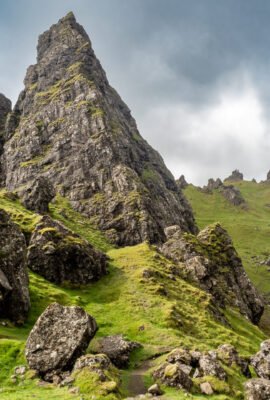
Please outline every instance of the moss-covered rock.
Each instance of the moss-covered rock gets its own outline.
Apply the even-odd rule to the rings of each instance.
[[[52,282],[60,283],[85,284],[92,281],[97,280],[106,273],[107,258],[104,254],[97,250],[86,241],[76,234],[66,228],[60,223],[51,219],[49,216],[43,216],[33,232],[30,241],[27,254],[27,263],[29,268]]]

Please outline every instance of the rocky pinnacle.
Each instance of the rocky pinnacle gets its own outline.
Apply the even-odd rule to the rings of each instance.
[[[6,124],[6,140],[3,159],[5,170],[5,184],[8,190],[20,192],[25,187],[33,182],[36,177],[41,176],[49,179],[57,193],[69,199],[73,207],[89,217],[95,225],[104,231],[111,241],[121,245],[131,245],[146,240],[157,242],[164,240],[164,227],[177,223],[184,231],[195,232],[196,227],[191,209],[180,189],[158,153],[141,137],[130,111],[114,89],[109,85],[106,75],[94,53],[90,40],[82,26],[77,23],[71,12],[39,37],[37,49],[37,63],[28,68],[24,82],[25,86]]]

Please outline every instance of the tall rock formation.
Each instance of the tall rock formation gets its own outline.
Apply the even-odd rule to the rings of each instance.
[[[6,98],[3,94],[0,93],[0,156],[2,156],[5,137],[5,128],[6,120],[8,115],[11,111],[12,109],[12,105],[10,100]],[[3,171],[2,164],[0,161],[0,184],[3,185],[4,176],[3,175]]]
[[[164,227],[177,223],[185,231],[196,232],[196,227],[191,209],[160,156],[140,135],[128,108],[116,92],[109,84],[104,71],[95,55],[88,37],[83,28],[77,23],[73,14],[69,14],[39,37],[37,63],[28,68],[25,80],[25,86],[7,123],[4,160],[6,177],[6,187],[19,193],[38,176],[47,177],[52,183],[56,191],[70,200],[74,208],[90,217],[97,226],[103,230],[112,241],[120,245],[135,244],[147,239],[153,242],[164,241]]]

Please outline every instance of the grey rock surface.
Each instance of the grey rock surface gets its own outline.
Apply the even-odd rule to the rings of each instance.
[[[269,339],[261,343],[260,350],[258,353],[251,358],[251,365],[254,367],[255,371],[259,378],[269,379],[270,381],[270,341]]]
[[[191,208],[159,154],[142,138],[128,108],[116,92],[109,84],[104,71],[94,53],[90,40],[82,27],[77,23],[73,14],[69,14],[39,37],[37,63],[29,67],[25,79],[25,88],[21,93],[7,124],[4,151],[2,159],[5,169],[5,184],[8,190],[20,193],[26,185],[31,185],[37,177],[47,177],[59,193],[70,200],[74,208],[91,218],[93,224],[103,230],[111,241],[121,245],[132,245],[143,241],[158,242],[164,240],[164,227],[177,223],[184,231],[197,232]]]
[[[115,366],[119,368],[126,368],[129,363],[129,359],[132,351],[141,347],[139,343],[126,340],[122,335],[112,335],[114,336],[109,336],[99,339],[97,347],[98,352],[106,354]]]
[[[27,265],[33,271],[39,274],[48,280],[60,284],[64,282],[79,284],[85,284],[97,280],[107,273],[107,258],[105,254],[93,248],[91,244],[65,227],[59,222],[53,220],[48,216],[43,216],[41,220],[37,225],[31,236],[27,254]]]
[[[28,209],[37,213],[43,214],[49,212],[49,204],[55,196],[55,191],[53,186],[49,179],[41,176],[36,178],[30,185],[21,191],[21,196],[23,205]]]
[[[26,357],[29,367],[37,371],[44,380],[52,381],[54,376],[65,371],[70,371],[73,367],[77,359],[84,353],[95,334],[98,328],[95,319],[85,312],[82,308],[77,306],[65,307],[54,303],[47,307],[47,308],[39,318],[31,331],[27,340],[25,352]]]
[[[160,250],[166,256],[179,263],[193,281],[197,282],[202,288],[212,294],[215,304],[222,308],[228,305],[236,307],[254,323],[258,323],[265,307],[262,299],[249,279],[243,267],[241,260],[234,247],[231,239],[227,231],[222,228],[220,224],[213,224],[201,231],[197,236],[187,235],[183,234],[178,228],[161,247]]]
[[[245,388],[245,390],[246,400],[269,400],[270,398],[270,380],[262,379],[251,379],[244,384]]]
[[[193,385],[193,383],[190,377],[183,371],[179,365],[180,364],[173,364],[165,362],[161,365],[155,370],[154,369],[153,376],[155,380],[157,380],[163,384],[170,387],[174,387],[180,389],[184,389],[188,391],[190,391]]]
[[[17,225],[12,222],[9,216],[5,211],[0,209],[0,247],[1,251],[0,258],[0,317],[8,318],[16,323],[20,324],[26,319],[30,306],[30,302],[28,286],[28,276],[26,266],[26,244],[24,236]]]

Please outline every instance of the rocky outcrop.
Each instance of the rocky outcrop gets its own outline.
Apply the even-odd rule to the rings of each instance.
[[[30,368],[36,370],[43,379],[48,381],[52,381],[55,375],[60,375],[64,372],[72,369],[76,361],[84,352],[88,346],[90,341],[94,336],[98,328],[95,319],[89,315],[80,307],[76,306],[70,307],[65,307],[53,302],[38,319],[31,332],[27,340],[25,354]]]
[[[237,169],[233,171],[232,170],[232,174],[223,180],[226,182],[227,181],[242,181],[243,179],[243,174]]]
[[[50,181],[46,178],[41,176],[37,178],[27,187],[21,191],[21,196],[23,205],[28,209],[41,214],[47,213],[49,210],[49,204],[55,196],[55,191],[53,186]]]
[[[269,400],[270,398],[270,381],[265,379],[251,379],[244,384],[245,388],[246,400]]]
[[[3,152],[3,148],[5,141],[5,128],[6,120],[8,115],[11,111],[11,101],[4,96],[4,95],[0,93],[0,157],[2,156]],[[0,158],[0,186],[3,186],[5,177],[4,176],[3,168],[2,163]]]
[[[66,228],[59,222],[53,220],[48,216],[43,216],[33,232],[29,244],[27,256],[27,263],[29,268],[33,271],[39,274],[50,281],[60,284],[66,282],[77,284],[85,284],[98,279],[106,273],[107,259],[106,255],[97,250],[88,242],[76,234]]]
[[[28,277],[25,260],[26,252],[26,244],[24,236],[16,224],[12,222],[9,216],[4,210],[0,210],[0,265],[0,314],[1,318],[8,318],[19,324],[24,322],[30,307],[30,303],[28,285]]]
[[[77,23],[73,14],[69,14],[39,37],[37,63],[29,67],[25,79],[25,88],[21,93],[7,124],[5,149],[3,159],[6,177],[5,183],[8,190],[20,193],[26,185],[31,185],[37,177],[47,177],[60,194],[70,200],[74,208],[91,218],[93,223],[105,232],[109,239],[119,245],[131,245],[147,240],[151,242],[164,241],[164,227],[177,223],[184,231],[197,232],[191,209],[180,189],[158,153],[152,149],[140,135],[128,108],[116,92],[109,84],[104,71],[95,55],[90,41],[84,29]]]
[[[126,368],[128,365],[130,356],[133,350],[140,348],[142,346],[138,343],[126,340],[122,335],[115,335],[113,336],[108,336],[103,338],[98,341],[97,347],[97,351],[104,354],[108,356],[112,363],[119,368]]]
[[[166,230],[168,240],[161,248],[162,253],[176,262],[180,263],[190,278],[213,296],[215,304],[222,308],[228,305],[236,307],[254,323],[258,323],[262,314],[264,309],[263,302],[244,270],[241,260],[234,247],[231,239],[226,230],[217,223],[206,228],[199,233],[197,237],[192,235],[183,233],[180,229],[176,229]]]
[[[179,179],[176,180],[176,183],[178,187],[180,190],[185,189],[188,185],[187,181],[186,180],[184,175],[181,175]]]
[[[206,193],[211,194],[212,194],[214,190],[218,190],[225,199],[229,201],[232,205],[236,206],[245,205],[246,203],[239,189],[232,185],[224,185],[222,181],[218,178],[215,180],[211,178],[208,181],[208,185],[203,187],[201,190]]]
[[[249,360],[244,358],[240,357],[235,347],[229,344],[222,344],[224,345],[220,345],[216,351],[218,359],[222,361],[225,364],[229,366],[236,365],[239,367],[243,375],[249,378],[251,377],[251,373],[249,367]]]
[[[251,358],[251,365],[254,367],[255,371],[259,378],[262,378],[270,380],[270,340],[265,340],[267,341],[262,342],[260,347],[260,351],[255,355]]]

